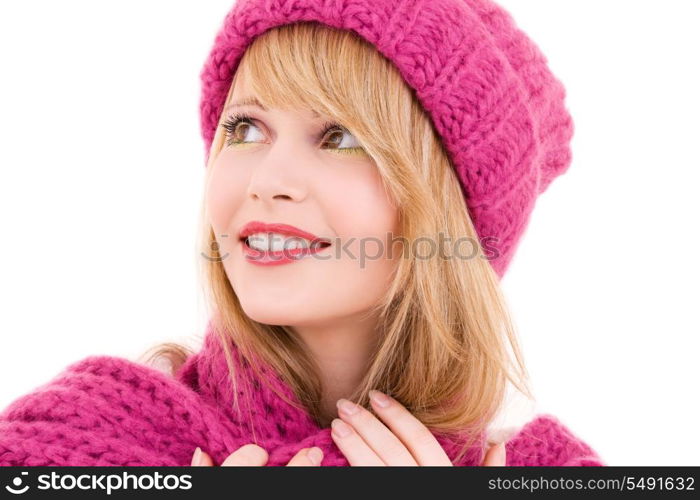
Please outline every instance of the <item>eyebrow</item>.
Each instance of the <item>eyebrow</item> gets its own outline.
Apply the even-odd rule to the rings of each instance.
[[[246,97],[232,102],[226,107],[224,111],[226,111],[232,108],[248,106],[257,107],[264,111],[270,111],[255,97]],[[312,110],[313,117],[318,117],[320,116],[317,112]]]

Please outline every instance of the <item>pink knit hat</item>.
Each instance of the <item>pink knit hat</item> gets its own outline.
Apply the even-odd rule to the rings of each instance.
[[[379,52],[393,62],[433,121],[459,177],[470,215],[493,268],[500,278],[504,275],[527,224],[537,196],[545,190],[553,179],[566,171],[571,161],[570,140],[573,134],[573,123],[564,103],[566,89],[548,68],[547,61],[536,45],[516,26],[510,14],[490,0],[238,0],[225,19],[202,70],[201,125],[207,157],[232,79],[243,53],[254,37],[272,27],[303,21],[316,21],[337,28],[351,30],[375,46]]]

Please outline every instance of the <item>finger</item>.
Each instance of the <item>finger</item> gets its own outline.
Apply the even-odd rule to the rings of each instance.
[[[319,466],[321,463],[323,457],[323,453],[321,449],[317,447],[311,448],[304,448],[301,450],[289,461],[288,466]]]
[[[372,406],[382,420],[401,441],[407,448],[419,465],[443,466],[452,466],[453,464],[431,431],[409,412],[406,408],[393,398],[378,391],[372,390],[370,396]]]
[[[354,430],[351,426],[339,419],[332,420],[332,429],[331,436],[336,444],[348,461],[351,466],[382,466],[386,465],[372,449],[368,445]]]
[[[202,451],[200,447],[197,447],[193,455],[191,463],[192,466],[213,466],[213,462],[210,456],[206,453]]]
[[[254,444],[248,444],[239,448],[227,457],[222,464],[222,466],[261,466],[266,464],[268,459],[268,454],[263,448]]]
[[[387,466],[417,466],[418,464],[404,444],[373,414],[361,406],[341,398],[337,403],[339,414],[342,420],[350,425]]]
[[[491,447],[486,454],[482,466],[505,466],[506,460],[506,454],[505,443],[500,443]]]

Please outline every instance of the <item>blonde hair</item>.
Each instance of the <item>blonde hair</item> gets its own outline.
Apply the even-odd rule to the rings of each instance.
[[[455,258],[400,258],[388,292],[373,310],[378,314],[378,347],[359,386],[347,398],[369,408],[368,391],[373,388],[391,394],[433,432],[461,436],[464,444],[456,460],[460,459],[501,408],[509,381],[531,400],[529,379],[497,276],[482,251],[451,162],[430,119],[394,65],[357,34],[313,22],[299,22],[270,29],[255,39],[245,52],[238,67],[263,105],[284,109],[312,109],[341,123],[356,137],[377,165],[386,189],[400,213],[401,236],[410,242],[419,236],[443,234],[455,239],[466,237],[478,245],[480,256],[466,260]],[[202,260],[206,293],[216,312],[217,330],[225,341],[234,341],[243,359],[259,374],[257,355],[278,372],[289,385],[307,412],[320,422],[321,385],[316,364],[296,334],[289,327],[264,325],[247,317],[225,273],[214,234],[202,207],[202,251],[212,256]],[[173,344],[162,344],[150,358],[164,355],[170,359],[174,370],[183,362],[188,352]],[[221,116],[210,150],[207,170],[209,174],[225,139]],[[227,342],[223,342],[236,397],[236,379]],[[230,100],[236,74],[226,101]]]

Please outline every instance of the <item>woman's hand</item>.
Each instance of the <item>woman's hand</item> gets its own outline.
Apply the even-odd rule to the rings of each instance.
[[[403,406],[396,400],[378,391],[370,391],[370,398],[372,406],[384,423],[364,408],[342,398],[337,402],[340,418],[332,421],[331,437],[352,466],[364,465],[375,466],[452,466],[452,462],[431,432]],[[482,465],[489,466],[505,465],[505,448],[503,444],[490,448]]]
[[[229,455],[221,465],[224,466],[262,466],[266,464],[269,458],[267,452],[261,447],[254,444],[248,444],[241,447]],[[323,455],[322,449],[316,447],[310,448],[303,448],[289,461],[288,466],[316,466],[320,465]],[[197,447],[192,458],[191,466],[213,466],[213,462],[210,456]]]

